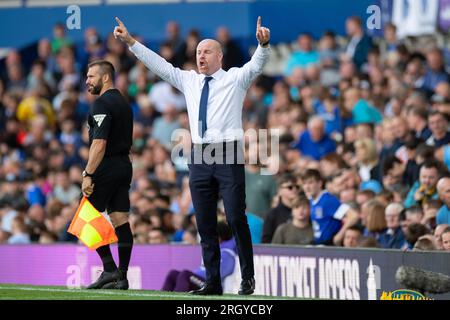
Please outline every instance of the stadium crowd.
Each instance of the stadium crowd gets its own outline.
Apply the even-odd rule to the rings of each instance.
[[[349,17],[346,22],[347,38],[343,39],[328,31],[316,40],[306,33],[299,34],[285,58],[279,58],[280,47],[272,43],[273,53],[264,73],[251,87],[244,104],[243,121],[244,129],[278,129],[279,153],[246,165],[247,215],[254,243],[317,245],[425,250],[450,250],[450,117],[450,78],[446,53],[433,37],[398,40],[394,24],[385,25],[383,37],[373,39],[364,33],[359,17]],[[74,44],[65,34],[65,26],[57,24],[53,30],[53,38],[39,40],[34,61],[28,69],[17,50],[9,51],[0,74],[0,243],[18,244],[78,241],[66,231],[79,203],[81,178],[88,154],[86,119],[89,108],[96,97],[89,94],[84,83],[87,64],[92,60],[105,59],[113,63],[116,70],[116,86],[129,101],[134,112],[133,173],[130,220],[136,244],[172,243],[198,244],[194,211],[190,195],[186,155],[172,155],[172,132],[177,129],[188,129],[188,118],[183,95],[146,69],[111,33],[103,40],[93,27],[86,30],[83,44]],[[159,47],[159,54],[175,66],[195,71],[196,47],[203,35],[192,29],[184,40],[177,22],[168,22],[166,32],[166,39]],[[216,38],[224,47],[223,69],[244,65],[247,57],[224,26],[217,30]],[[246,141],[246,156],[257,153],[262,146]],[[262,169],[273,170],[274,175],[264,175]]]

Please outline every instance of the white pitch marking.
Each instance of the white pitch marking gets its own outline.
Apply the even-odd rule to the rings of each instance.
[[[124,291],[120,292],[108,291],[103,291],[95,290],[95,294],[102,295],[100,294],[109,295],[114,295],[144,297],[154,297],[165,298],[171,300],[178,298],[183,299],[190,299],[194,300],[196,299],[200,299],[204,300],[206,298],[192,295],[182,295],[170,296],[170,294],[165,295],[161,294],[152,294],[129,292]],[[75,289],[45,288],[38,288],[15,286],[6,286],[0,285],[0,291],[4,289],[9,290],[37,291],[56,292],[64,292],[69,293],[86,292],[93,293],[92,290]],[[223,297],[217,296],[219,297],[209,296],[208,299],[223,300],[225,299],[242,300],[242,297],[238,296],[234,297],[229,295]],[[250,299],[259,300],[263,300],[271,297],[253,297]]]

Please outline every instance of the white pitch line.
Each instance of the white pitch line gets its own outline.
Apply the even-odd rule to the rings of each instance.
[[[175,300],[176,298],[194,300],[203,300],[206,298],[197,296],[191,295],[170,296],[170,294],[165,295],[161,294],[152,294],[129,292],[124,291],[120,292],[108,291],[103,291],[95,290],[95,294],[102,295],[116,295],[125,296],[148,297],[152,297],[165,298],[171,300]],[[35,291],[59,292],[72,293],[94,293],[90,290],[76,289],[44,288],[38,288],[15,286],[5,286],[1,285],[0,288],[0,293],[3,289],[10,290]],[[242,300],[242,298],[238,296],[237,297],[229,296],[219,297],[209,296],[208,299],[221,300],[229,299],[232,300]],[[269,298],[261,297],[252,297],[251,301],[252,300],[263,300]]]

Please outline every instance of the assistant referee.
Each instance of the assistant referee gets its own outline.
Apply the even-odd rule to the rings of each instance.
[[[111,253],[109,245],[102,246],[96,250],[102,261],[104,270],[99,279],[88,287],[88,289],[118,289],[127,290],[129,286],[127,278],[127,272],[131,256],[133,241],[133,237],[128,220],[128,213],[130,209],[129,190],[132,178],[132,167],[130,157],[130,152],[132,141],[133,120],[131,107],[119,91],[114,88],[114,67],[109,61],[100,60],[89,63],[86,84],[90,93],[99,96],[90,110],[88,118],[89,136],[89,156],[87,165],[83,173],[82,192],[99,212],[107,212],[115,229],[118,240],[119,267],[117,267]]]

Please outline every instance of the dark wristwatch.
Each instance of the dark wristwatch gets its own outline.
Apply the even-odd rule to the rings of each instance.
[[[85,177],[89,177],[93,178],[95,176],[93,174],[89,174],[85,169],[82,173],[82,177],[85,178]]]

